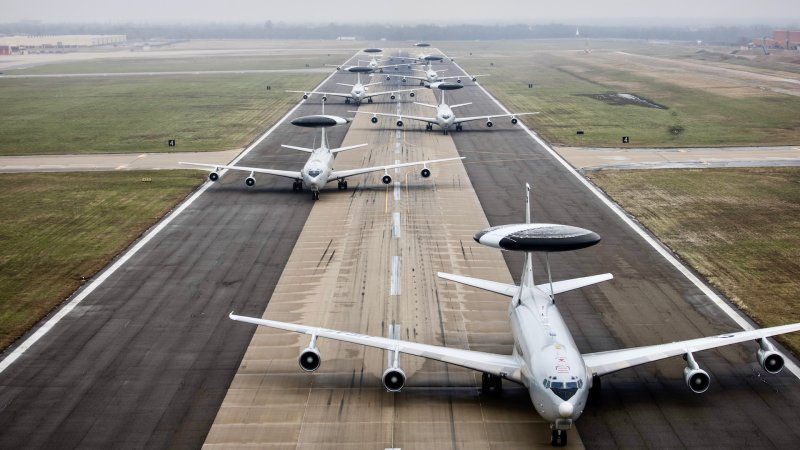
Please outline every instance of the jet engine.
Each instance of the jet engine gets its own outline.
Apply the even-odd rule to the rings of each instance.
[[[384,385],[387,390],[391,392],[398,392],[402,389],[404,385],[406,380],[406,376],[402,369],[398,367],[393,367],[388,369],[383,373],[382,380]]]
[[[254,186],[256,181],[254,177],[252,176],[248,176],[245,180],[245,184],[249,187],[250,187]]]
[[[699,368],[691,353],[686,353],[685,358],[689,366],[684,369],[684,378],[687,385],[692,391],[699,394],[704,392],[710,387],[710,378],[707,372]]]
[[[390,81],[391,80],[391,76],[387,75],[386,77],[386,81]]]
[[[327,101],[327,96],[323,96],[322,99],[323,102]]]
[[[456,82],[460,84],[462,83],[461,79],[459,78],[457,78]]]
[[[413,91],[409,93],[409,97],[413,98],[414,96],[415,98],[415,94]]]
[[[773,374],[780,372],[784,366],[785,363],[783,358],[774,348],[769,342],[764,339],[760,339],[758,340],[760,347],[756,354],[759,363],[764,370]]]
[[[477,80],[477,78],[475,77],[473,77],[472,76],[471,81],[476,82]]]
[[[312,372],[318,369],[321,364],[321,355],[318,349],[314,346],[310,346],[302,351],[299,356],[298,362],[302,370],[308,372]]]
[[[516,124],[518,123],[518,119],[517,118],[512,116],[511,121],[512,124]]]
[[[493,122],[490,120],[489,119],[486,123],[486,126],[491,128],[493,126]]]
[[[390,99],[393,100],[397,99],[396,98],[396,97],[393,93],[391,96],[390,94]]]
[[[403,126],[403,122],[402,120],[398,120],[396,123],[396,124],[398,127],[402,127]]]
[[[210,173],[209,173],[208,177],[210,181],[214,182],[218,180],[219,178],[219,174],[215,171]]]
[[[374,124],[378,122],[378,120],[377,116],[374,116],[371,118],[371,122]]]
[[[303,97],[304,100],[306,100],[310,97],[309,96],[308,94],[304,94]]]
[[[382,177],[381,181],[383,182],[383,183],[388,185],[389,184],[392,182],[392,179],[390,175],[386,174]]]
[[[427,168],[423,168],[420,173],[422,177],[426,178],[430,176],[431,174],[430,170]]]
[[[407,80],[404,76],[401,80],[403,83],[407,82]]]

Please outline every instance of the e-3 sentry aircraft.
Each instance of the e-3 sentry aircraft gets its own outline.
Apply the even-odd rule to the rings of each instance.
[[[323,101],[327,101],[328,96],[344,97],[346,105],[352,102],[358,105],[365,99],[369,103],[373,103],[373,97],[387,95],[389,95],[391,100],[395,100],[399,93],[409,92],[409,97],[415,97],[414,89],[404,89],[388,91],[374,92],[370,93],[367,87],[380,84],[382,82],[376,82],[363,84],[360,79],[360,73],[357,73],[357,84],[335,83],[339,85],[351,87],[351,91],[348,93],[324,92],[318,91],[301,91],[287,90],[287,92],[298,93],[303,93],[303,99],[307,99],[313,94],[322,95]]]
[[[387,74],[385,79],[389,80],[393,77],[399,77],[404,84],[409,79],[419,80],[419,83],[422,87],[428,84],[440,82],[448,80],[456,80],[457,83],[462,83],[462,78],[466,78],[470,79],[474,82],[477,81],[477,77],[486,76],[488,75],[470,75],[448,76],[442,76],[438,74],[446,71],[449,69],[434,70],[431,64],[428,64],[423,70],[417,69],[411,69],[416,72],[420,72],[424,74],[424,76],[401,75]]]
[[[371,122],[376,125],[378,121],[378,116],[385,116],[397,119],[396,124],[399,128],[404,125],[403,119],[409,119],[424,122],[426,123],[426,131],[432,131],[433,125],[437,125],[442,128],[444,134],[447,134],[451,127],[455,127],[455,131],[462,131],[462,123],[473,121],[482,120],[486,120],[486,127],[492,127],[494,123],[492,119],[502,117],[511,117],[511,123],[515,125],[518,121],[517,116],[526,115],[539,114],[536,112],[532,112],[508,114],[498,114],[457,118],[452,110],[458,107],[469,105],[472,103],[467,103],[452,105],[446,105],[444,91],[442,91],[442,97],[439,105],[433,105],[416,102],[413,103],[423,106],[436,109],[436,115],[433,117],[425,117],[409,115],[360,111],[348,111],[359,114],[368,114],[372,115]]]
[[[315,149],[288,145],[282,145],[282,147],[310,153],[309,158],[302,169],[298,171],[280,170],[261,168],[182,162],[178,163],[213,169],[208,177],[212,181],[218,181],[222,169],[249,172],[244,183],[249,187],[256,185],[255,174],[265,174],[284,177],[293,180],[292,191],[301,191],[304,187],[312,191],[312,200],[319,200],[320,191],[327,183],[338,180],[338,190],[347,190],[347,177],[368,173],[383,171],[384,175],[380,180],[385,184],[390,184],[393,178],[388,174],[389,169],[413,166],[423,166],[420,173],[422,177],[426,178],[432,175],[428,165],[440,162],[457,160],[465,158],[454,158],[420,161],[346,170],[334,170],[334,161],[337,153],[362,147],[369,144],[361,144],[331,149],[327,146],[325,127],[340,125],[349,122],[345,118],[323,114],[319,115],[301,117],[293,120],[292,124],[299,126],[321,128],[321,136],[320,147]]]
[[[369,61],[365,61],[359,60],[358,63],[360,64],[353,66],[346,66],[338,65],[334,66],[328,65],[328,66],[337,68],[337,70],[346,70],[352,72],[371,73],[376,71],[383,72],[385,68],[393,68],[398,71],[398,67],[406,64],[398,64],[382,65],[374,55]],[[360,65],[361,62],[367,62],[365,66]]]
[[[530,222],[530,190],[528,186],[526,223],[497,226],[480,231],[473,237],[477,242],[497,249],[526,252],[520,286],[439,272],[441,278],[510,297],[509,314],[514,345],[511,356],[444,347],[394,339],[236,315],[232,312],[229,317],[233,320],[310,335],[310,344],[299,355],[299,366],[306,371],[315,371],[321,364],[321,355],[316,345],[317,338],[326,338],[390,351],[390,364],[381,377],[386,390],[397,392],[404,386],[407,377],[399,365],[399,354],[414,355],[482,372],[482,391],[488,394],[501,392],[503,378],[524,385],[537,412],[552,425],[551,445],[567,445],[567,431],[584,411],[590,392],[600,389],[600,376],[646,363],[683,355],[688,363],[683,373],[686,384],[695,393],[705,392],[710,384],[710,377],[696,362],[693,353],[752,340],[760,345],[755,357],[764,370],[771,373],[778,373],[784,366],[783,358],[766,339],[771,336],[800,331],[800,323],[648,346],[584,354],[579,351],[557,307],[554,295],[613,279],[609,273],[555,282],[550,279],[549,257],[547,265],[548,283],[535,285],[533,275],[533,251],[549,252],[575,250],[592,246],[600,241],[598,234],[578,227]]]

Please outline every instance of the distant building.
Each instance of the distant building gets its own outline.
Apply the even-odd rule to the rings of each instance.
[[[343,41],[354,41],[357,39],[353,36],[340,36],[336,38],[336,40]]]
[[[10,47],[12,52],[22,49],[41,49],[64,48],[91,47],[124,43],[128,38],[124,35],[47,35],[29,36],[16,36],[0,37],[0,47],[5,46]]]
[[[753,39],[751,43],[755,46],[762,46],[775,49],[796,49],[800,48],[800,31],[775,30],[771,38],[767,37]]]
[[[11,46],[7,45],[0,45],[0,55],[10,55],[11,53]]]

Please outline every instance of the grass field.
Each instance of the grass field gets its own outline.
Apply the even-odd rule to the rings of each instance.
[[[490,73],[480,82],[513,111],[541,111],[540,115],[523,118],[551,143],[559,145],[597,147],[622,147],[622,136],[630,136],[630,147],[680,147],[796,145],[800,140],[800,96],[782,93],[788,90],[785,83],[743,78],[712,68],[707,72],[697,72],[697,66],[686,65],[688,57],[696,55],[692,49],[666,51],[663,45],[654,46],[634,41],[592,41],[592,54],[583,53],[584,40],[450,43],[439,46],[448,54],[456,55],[456,61],[470,73]],[[607,93],[631,93],[666,106],[665,110],[629,105],[620,106],[605,104],[586,95]],[[626,56],[618,51],[639,55],[657,55],[666,59],[658,61]],[[699,60],[689,62],[711,67],[716,62]],[[796,74],[784,72],[786,78],[797,78]]]
[[[327,74],[305,74],[178,75],[166,76],[23,79],[0,79],[0,155],[188,151],[213,151],[243,147],[272,124],[299,100],[297,95],[283,92],[287,89],[310,89],[320,82]],[[167,146],[168,139],[176,139],[178,145],[172,149]]]
[[[759,324],[769,326],[800,322],[800,168],[765,168],[761,169],[708,169],[611,171],[589,172],[588,177],[599,186]],[[800,336],[794,334],[781,338],[796,354],[800,354]]]
[[[92,276],[204,180],[203,175],[193,171],[144,171],[140,172],[100,172],[49,174],[4,174],[0,192],[0,240],[3,244],[0,256],[0,349],[5,348],[79,287],[85,279]],[[151,178],[152,182],[142,182],[143,177]]]

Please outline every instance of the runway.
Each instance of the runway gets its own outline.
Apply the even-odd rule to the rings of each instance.
[[[379,378],[387,360],[384,352],[320,341],[324,361],[318,374],[301,373],[295,358],[307,342],[294,335],[270,332],[228,320],[227,312],[285,320],[382,335],[397,323],[405,340],[498,352],[510,352],[506,299],[435,279],[437,269],[506,282],[521,271],[521,256],[475,245],[470,236],[481,227],[524,220],[522,186],[529,181],[534,187],[534,220],[587,227],[604,237],[600,246],[551,258],[555,279],[613,272],[614,281],[560,296],[560,308],[582,352],[674,341],[735,330],[736,325],[526,134],[501,118],[490,131],[479,121],[447,136],[407,123],[397,147],[397,129],[388,118],[374,127],[365,115],[345,129],[331,129],[330,145],[371,143],[370,149],[341,153],[336,168],[462,154],[465,162],[431,167],[432,177],[424,180],[414,171],[392,174],[399,187],[381,185],[378,174],[357,177],[345,193],[331,185],[314,204],[307,193],[293,194],[287,180],[259,176],[255,188],[244,189],[242,175],[227,174],[0,376],[0,448],[91,447],[225,447],[259,443],[261,448],[523,448],[549,444],[549,431],[533,409],[524,390],[508,383],[501,399],[482,399],[476,373],[408,357],[401,360],[409,382],[401,394],[385,393]],[[604,377],[600,401],[591,403],[570,434],[570,446],[596,448],[641,447],[794,447],[800,435],[800,382],[789,374],[765,375],[755,361],[755,344],[699,353],[696,360],[712,374],[712,388],[702,396],[691,393],[682,380],[683,361],[676,358]],[[278,148],[280,143],[307,147],[318,133],[283,124],[244,159],[241,164],[289,169],[300,168],[308,155]],[[460,115],[479,115],[498,110],[478,88],[465,88],[448,94],[449,103],[474,102],[456,111]],[[347,116],[352,106],[329,100],[325,113]],[[319,105],[311,98],[294,115],[319,114]],[[390,112],[393,102],[360,107]],[[331,89],[345,75],[337,74],[325,85]],[[422,89],[419,100],[433,95]]]

